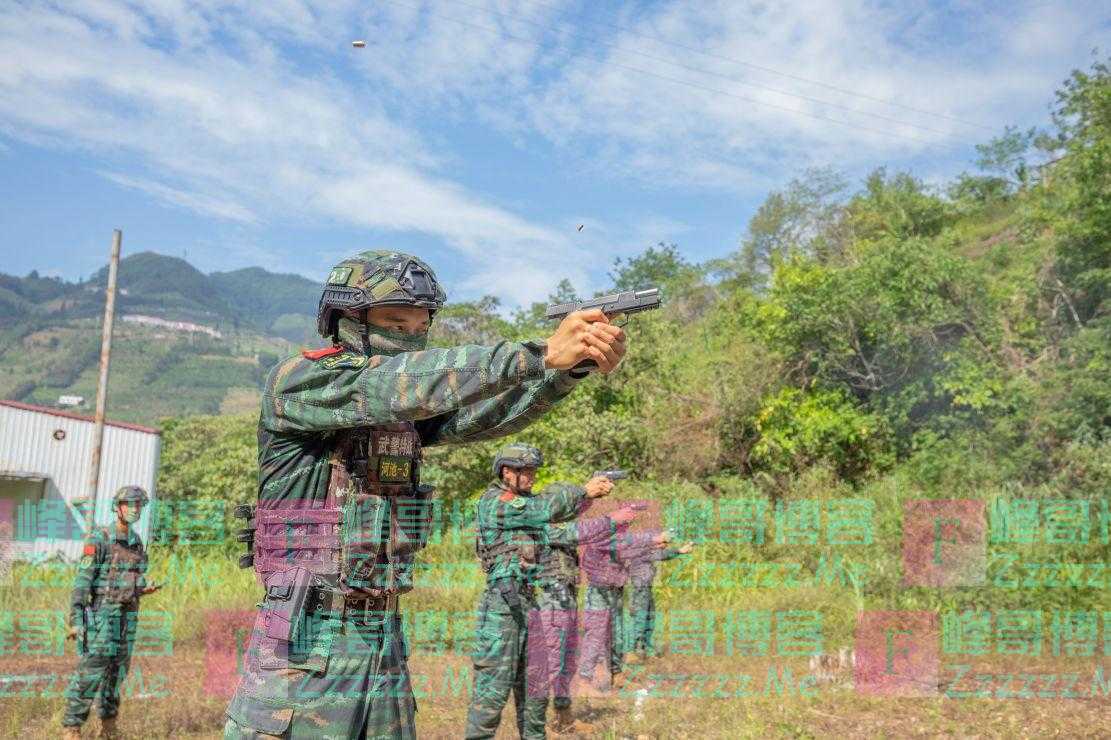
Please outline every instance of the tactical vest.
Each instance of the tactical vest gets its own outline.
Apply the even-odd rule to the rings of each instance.
[[[475,553],[480,561],[483,572],[487,574],[491,573],[496,564],[515,557],[519,564],[520,573],[531,575],[530,571],[537,565],[539,553],[542,545],[542,534],[539,530],[523,529],[487,532],[479,525],[475,540]],[[488,533],[493,535],[493,542],[486,542]]]
[[[106,529],[102,531],[108,543],[108,555],[98,571],[92,590],[95,607],[107,603],[128,604],[137,603],[141,594],[140,582],[145,573],[147,561],[145,550],[140,541],[134,549],[118,541],[113,533]]]
[[[419,485],[420,440],[413,424],[407,422],[369,427],[337,433],[330,457],[331,473],[324,502],[311,499],[268,502],[261,499],[255,512],[253,563],[260,582],[265,584],[272,574],[300,566],[344,593],[377,597],[405,593],[413,588],[413,564],[415,553],[426,545],[430,534],[432,486]]]
[[[540,578],[544,580],[553,580],[568,584],[577,583],[579,576],[579,561],[577,547],[567,547],[549,544],[541,548],[539,558]]]

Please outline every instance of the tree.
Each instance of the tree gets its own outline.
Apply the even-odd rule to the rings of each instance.
[[[1031,178],[1030,170],[1027,160],[1029,154],[1039,136],[1038,130],[1033,127],[1023,132],[1014,126],[1007,126],[1002,135],[993,139],[985,144],[977,144],[975,148],[979,155],[976,163],[981,171],[995,174],[1004,178],[1010,186],[1020,189],[1026,188]]]
[[[456,303],[451,304],[438,311],[432,324],[430,341],[435,346],[453,346],[463,344],[479,344],[488,345],[498,342],[510,333],[508,322],[500,315],[500,300],[494,296],[485,296],[476,301]]]
[[[1064,153],[1054,169],[1054,175],[1038,219],[1055,233],[1057,245],[1053,274],[1043,287],[1058,298],[1062,308],[1077,327],[1104,313],[1111,285],[1111,188],[1111,69],[1106,62],[1098,62],[1089,73],[1074,71],[1058,93],[1053,118],[1058,130],[1057,139]]]
[[[616,257],[612,271],[609,274],[615,290],[622,291],[633,290],[650,286],[671,286],[679,288],[699,279],[700,271],[683,258],[676,245],[660,242],[654,247],[650,247],[638,256],[627,258]]]
[[[509,329],[511,336],[515,338],[535,337],[543,333],[552,325],[546,318],[546,309],[550,305],[574,301],[578,298],[575,288],[567,278],[563,278],[557,285],[555,291],[547,296],[547,302],[534,302],[529,307],[515,311]]]
[[[739,268],[763,281],[771,273],[774,263],[792,254],[830,258],[841,253],[845,240],[838,227],[842,213],[841,195],[848,185],[842,176],[833,169],[808,169],[802,177],[793,179],[783,191],[771,193],[750,221],[739,252]]]
[[[866,179],[864,192],[854,196],[847,207],[852,236],[859,242],[874,243],[892,237],[898,239],[935,236],[952,220],[952,212],[944,201],[927,190],[926,185],[909,173],[901,172],[889,176],[884,167],[873,171]]]

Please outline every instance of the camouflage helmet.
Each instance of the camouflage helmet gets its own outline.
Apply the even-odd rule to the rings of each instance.
[[[420,259],[404,253],[388,251],[365,251],[342,261],[332,269],[324,286],[318,308],[317,325],[319,334],[326,338],[335,335],[338,316],[345,310],[362,310],[382,306],[412,306],[428,309],[431,315],[445,304],[446,296],[430,267]]]
[[[502,446],[495,456],[493,463],[493,475],[500,478],[502,466],[506,466],[517,469],[528,467],[538,468],[543,466],[543,455],[538,448],[522,443],[516,443]]]
[[[143,487],[132,485],[120,487],[113,498],[113,506],[117,506],[121,503],[137,503],[145,505],[149,503],[149,499]]]

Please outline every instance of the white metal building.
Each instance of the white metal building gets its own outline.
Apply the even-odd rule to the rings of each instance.
[[[86,499],[93,443],[94,421],[92,417],[0,399],[0,528],[5,521],[11,524],[15,558],[60,555],[71,561],[80,555],[84,533],[84,516],[72,503],[78,499]],[[106,420],[104,432],[95,521],[102,527],[115,521],[110,499],[123,485],[140,485],[154,501],[161,439],[158,429]],[[150,506],[144,508],[137,530],[144,541],[149,541]]]

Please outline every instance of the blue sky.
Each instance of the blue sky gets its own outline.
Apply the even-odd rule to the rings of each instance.
[[[79,0],[54,3],[6,1],[0,9],[0,272],[85,277],[104,263],[113,227],[123,228],[125,254],[148,249],[187,258],[205,272],[258,265],[322,279],[330,265],[351,251],[388,246],[417,252],[433,263],[454,299],[498,294],[509,307],[541,298],[564,276],[585,292],[603,287],[614,257],[632,255],[659,241],[675,242],[688,258],[699,261],[735,250],[749,218],[769,191],[811,166],[835,166],[856,182],[874,166],[907,169],[934,183],[970,167],[975,145],[1010,125],[1045,125],[1053,91],[1072,68],[1089,66],[1093,47],[1109,49],[1111,9],[1099,2],[879,2],[856,0],[779,3],[736,1],[378,0],[374,2]]]

